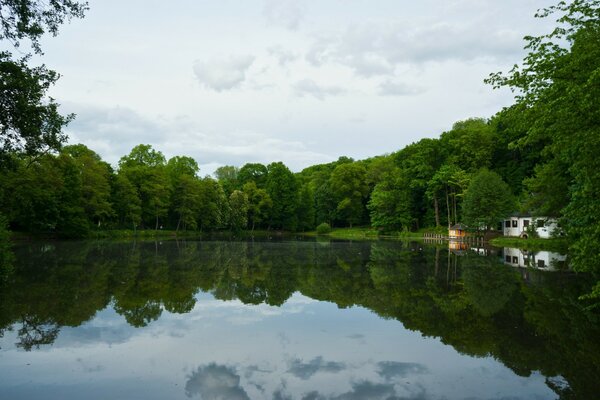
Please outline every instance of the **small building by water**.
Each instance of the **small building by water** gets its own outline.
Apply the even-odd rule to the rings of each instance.
[[[450,239],[461,239],[466,237],[467,235],[467,231],[465,226],[461,224],[457,224],[452,226],[449,228],[449,233],[448,235]]]
[[[532,229],[536,232],[538,237],[543,238],[550,238],[558,228],[556,219],[545,217],[534,217],[528,214],[516,214],[504,220],[503,227],[503,232],[504,236],[509,236],[527,238],[530,236]]]

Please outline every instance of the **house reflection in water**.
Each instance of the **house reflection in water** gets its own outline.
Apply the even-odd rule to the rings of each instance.
[[[468,253],[475,253],[482,256],[497,256],[507,265],[525,268],[537,268],[535,269],[550,271],[567,269],[566,256],[556,252],[542,251],[533,252],[516,248],[504,248],[501,250],[490,246],[474,245],[461,240],[449,240],[448,244],[448,248],[454,255],[462,256]]]
[[[561,269],[565,269],[566,263],[566,256],[555,252],[543,251],[534,252],[515,248],[503,248],[503,259],[505,264],[517,267],[530,267],[549,271]]]

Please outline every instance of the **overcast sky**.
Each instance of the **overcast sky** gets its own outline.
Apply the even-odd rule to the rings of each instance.
[[[90,9],[85,18],[63,26],[58,37],[43,39],[44,62],[63,76],[51,92],[65,111],[77,113],[77,119],[67,128],[71,143],[84,143],[113,165],[136,144],[149,143],[167,156],[186,155],[196,158],[203,176],[226,164],[240,166],[247,162],[284,161],[294,172],[316,163],[330,162],[343,155],[359,159],[395,151],[423,137],[436,137],[458,120],[473,117],[489,117],[513,101],[510,91],[494,91],[482,81],[491,72],[506,70],[523,58],[523,35],[545,32],[549,23],[533,18],[535,11],[550,2],[537,0],[418,0],[203,0],[90,0]]]

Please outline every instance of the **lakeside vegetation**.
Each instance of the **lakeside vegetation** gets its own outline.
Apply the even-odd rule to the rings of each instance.
[[[59,237],[86,237],[113,229],[117,235],[123,230],[150,231],[198,232],[264,230],[308,231],[325,222],[335,229],[369,225],[379,232],[417,232],[424,228],[440,228],[460,222],[484,229],[495,228],[502,218],[517,210],[540,216],[557,218],[566,235],[574,269],[600,274],[600,128],[600,2],[596,0],[577,0],[543,9],[537,16],[556,19],[556,29],[543,36],[525,38],[528,53],[521,64],[506,73],[492,73],[486,81],[495,88],[509,88],[515,92],[515,102],[490,118],[473,118],[457,122],[437,138],[422,139],[394,152],[360,161],[341,156],[337,161],[311,166],[295,174],[283,162],[220,167],[213,176],[201,176],[197,161],[184,155],[166,159],[161,151],[142,143],[121,158],[115,169],[83,144],[64,146],[67,138],[62,129],[75,117],[58,113],[58,105],[46,95],[59,76],[45,67],[30,67],[28,57],[18,59],[9,51],[0,52],[0,220],[6,220],[7,228],[20,232],[55,235]],[[28,39],[34,53],[43,54],[38,40],[45,31],[54,33],[65,19],[82,17],[88,5],[68,0],[39,7],[6,5],[11,13],[3,14],[0,41],[16,45]],[[600,282],[593,291],[600,297]],[[337,235],[353,235],[351,229]]]

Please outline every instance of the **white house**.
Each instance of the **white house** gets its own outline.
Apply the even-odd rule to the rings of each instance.
[[[554,232],[558,229],[557,221],[555,219],[546,217],[533,217],[530,215],[515,215],[506,219],[503,224],[503,232],[504,236],[510,236],[527,238],[530,235],[529,230],[534,226],[535,231],[540,238],[550,238]]]

